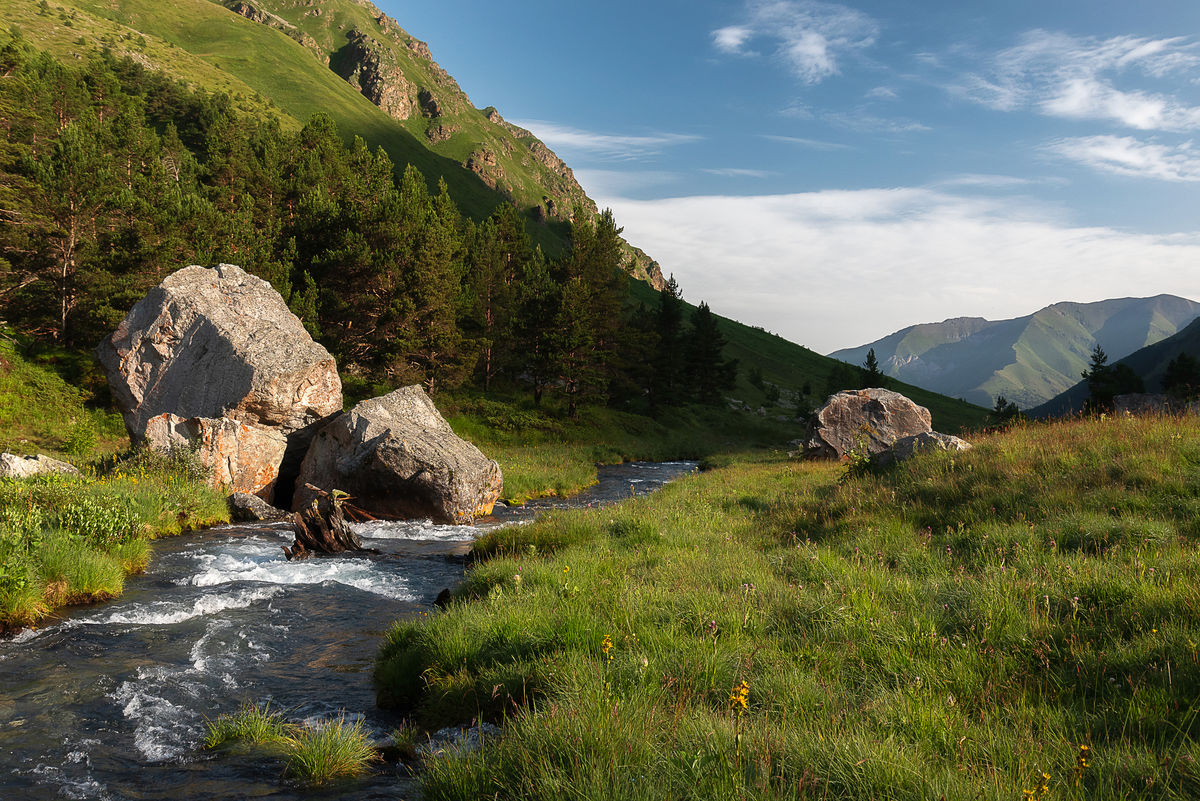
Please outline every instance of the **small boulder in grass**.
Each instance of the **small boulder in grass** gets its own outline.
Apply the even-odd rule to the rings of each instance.
[[[870,461],[874,467],[885,467],[909,460],[919,453],[926,452],[946,452],[959,453],[968,451],[973,447],[970,443],[955,436],[936,432],[929,432],[899,439],[890,449],[874,455]]]
[[[43,455],[21,455],[4,452],[0,454],[0,478],[25,478],[43,474],[54,474],[79,475],[80,471],[71,464]]]

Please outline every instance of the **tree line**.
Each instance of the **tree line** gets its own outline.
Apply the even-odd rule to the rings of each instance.
[[[652,308],[633,302],[622,262],[620,230],[608,209],[595,216],[577,207],[563,252],[548,255],[532,243],[526,221],[513,205],[501,202],[490,217],[478,223],[460,214],[443,180],[432,186],[412,164],[399,169],[382,149],[372,150],[357,136],[348,145],[327,115],[317,114],[298,131],[238,113],[227,95],[200,90],[104,52],[79,65],[66,64],[16,38],[0,52],[0,308],[9,326],[29,340],[77,351],[89,350],[116,326],[132,305],[171,271],[188,264],[234,263],[271,282],[312,335],[332,352],[348,380],[372,384],[422,383],[431,391],[464,386],[527,392],[537,404],[552,391],[573,416],[581,404],[608,401],[658,408],[688,402],[718,403],[736,375],[736,364],[722,359],[723,335],[705,303],[685,321],[679,288],[672,280]]]

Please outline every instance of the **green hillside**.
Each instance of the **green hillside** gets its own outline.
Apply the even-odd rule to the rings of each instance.
[[[961,318],[909,327],[877,341],[830,354],[853,363],[861,363],[872,347],[884,373],[947,395],[990,406],[1001,395],[1027,409],[1040,405],[1072,386],[1087,367],[1092,350],[1098,343],[1115,359],[1174,334],[1200,314],[1200,304],[1176,296],[1164,295],[1148,298],[1123,298],[1090,303],[1059,302],[1024,317],[993,322],[978,318]]]
[[[840,361],[823,355],[764,330],[722,316],[721,329],[727,341],[725,356],[738,359],[741,366],[737,386],[730,394],[754,409],[770,407],[770,390],[754,386],[749,380],[751,370],[760,370],[764,386],[775,385],[780,389],[781,401],[792,411],[800,401],[813,408],[823,402],[831,376]],[[953,433],[979,428],[985,424],[987,412],[983,407],[937,393],[908,383],[892,380],[887,386],[931,410],[935,430]],[[634,295],[640,302],[649,305],[655,302],[655,294],[643,284],[635,284]],[[785,409],[777,408],[772,414],[782,413]]]
[[[433,61],[428,48],[367,2],[330,0],[317,6],[279,2],[216,2],[212,0],[179,0],[166,5],[156,0],[64,0],[43,11],[35,3],[2,1],[0,7],[29,41],[65,59],[80,59],[105,48],[198,86],[229,94],[240,111],[276,120],[293,130],[318,111],[330,114],[347,140],[360,135],[371,147],[383,147],[397,166],[415,165],[433,186],[444,178],[460,211],[478,221],[488,217],[501,202],[512,201],[528,217],[533,239],[552,255],[562,250],[573,205],[597,210],[564,163],[529,132],[504,122],[495,108],[476,109],[451,76]],[[628,244],[624,249],[629,273],[657,284],[661,279],[656,263]],[[379,91],[384,109],[369,100],[360,86],[368,72]]]
[[[1129,366],[1144,381],[1147,392],[1161,392],[1162,381],[1169,362],[1182,354],[1200,358],[1200,318],[1174,335],[1139,350],[1115,362]],[[1030,411],[1030,415],[1037,418],[1056,417],[1080,412],[1089,395],[1086,381],[1080,381],[1066,391]]]

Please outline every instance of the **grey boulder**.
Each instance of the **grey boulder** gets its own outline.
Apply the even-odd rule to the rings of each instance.
[[[21,455],[4,452],[0,454],[0,478],[25,478],[41,474],[56,473],[71,475],[79,475],[80,471],[71,464],[43,455]]]
[[[136,304],[114,332],[99,345],[96,352],[132,439],[140,442],[150,419],[165,412],[188,418],[228,418],[251,424],[278,428],[285,434],[301,430],[342,409],[341,385],[333,357],[310,336],[271,285],[233,265],[221,264],[213,268],[189,266],[169,275]]]
[[[860,450],[871,456],[890,449],[899,439],[932,431],[930,412],[899,393],[881,387],[838,392],[828,398],[825,404],[810,417],[805,442],[805,457],[844,459],[853,451]]]
[[[918,453],[929,452],[948,452],[957,453],[969,451],[973,446],[968,442],[956,436],[935,432],[928,432],[898,439],[891,448],[872,457],[872,462],[875,466],[884,467],[911,459]]]
[[[297,512],[309,506],[316,494],[305,485],[310,484],[329,493],[336,488],[350,494],[352,504],[376,516],[399,518],[430,518],[440,523],[465,524],[491,512],[503,485],[500,467],[472,444],[456,436],[420,386],[409,386],[361,403],[325,424],[316,434],[301,467],[292,506]]]
[[[243,492],[234,492],[227,500],[232,520],[240,522],[260,522],[284,520],[292,517],[291,513],[273,506],[258,496]]]

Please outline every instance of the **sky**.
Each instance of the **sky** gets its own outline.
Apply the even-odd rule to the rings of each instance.
[[[423,40],[478,107],[495,106],[506,119],[530,129],[570,165],[589,196],[613,211],[626,239],[645,250],[676,278],[688,300],[824,353],[869,342],[912,324],[965,316],[999,319],[1027,314],[1051,303],[1170,293],[1200,301],[1200,3],[1196,0],[1005,0],[884,0],[840,3],[809,0],[610,0],[604,3],[375,0],[411,34]]]

